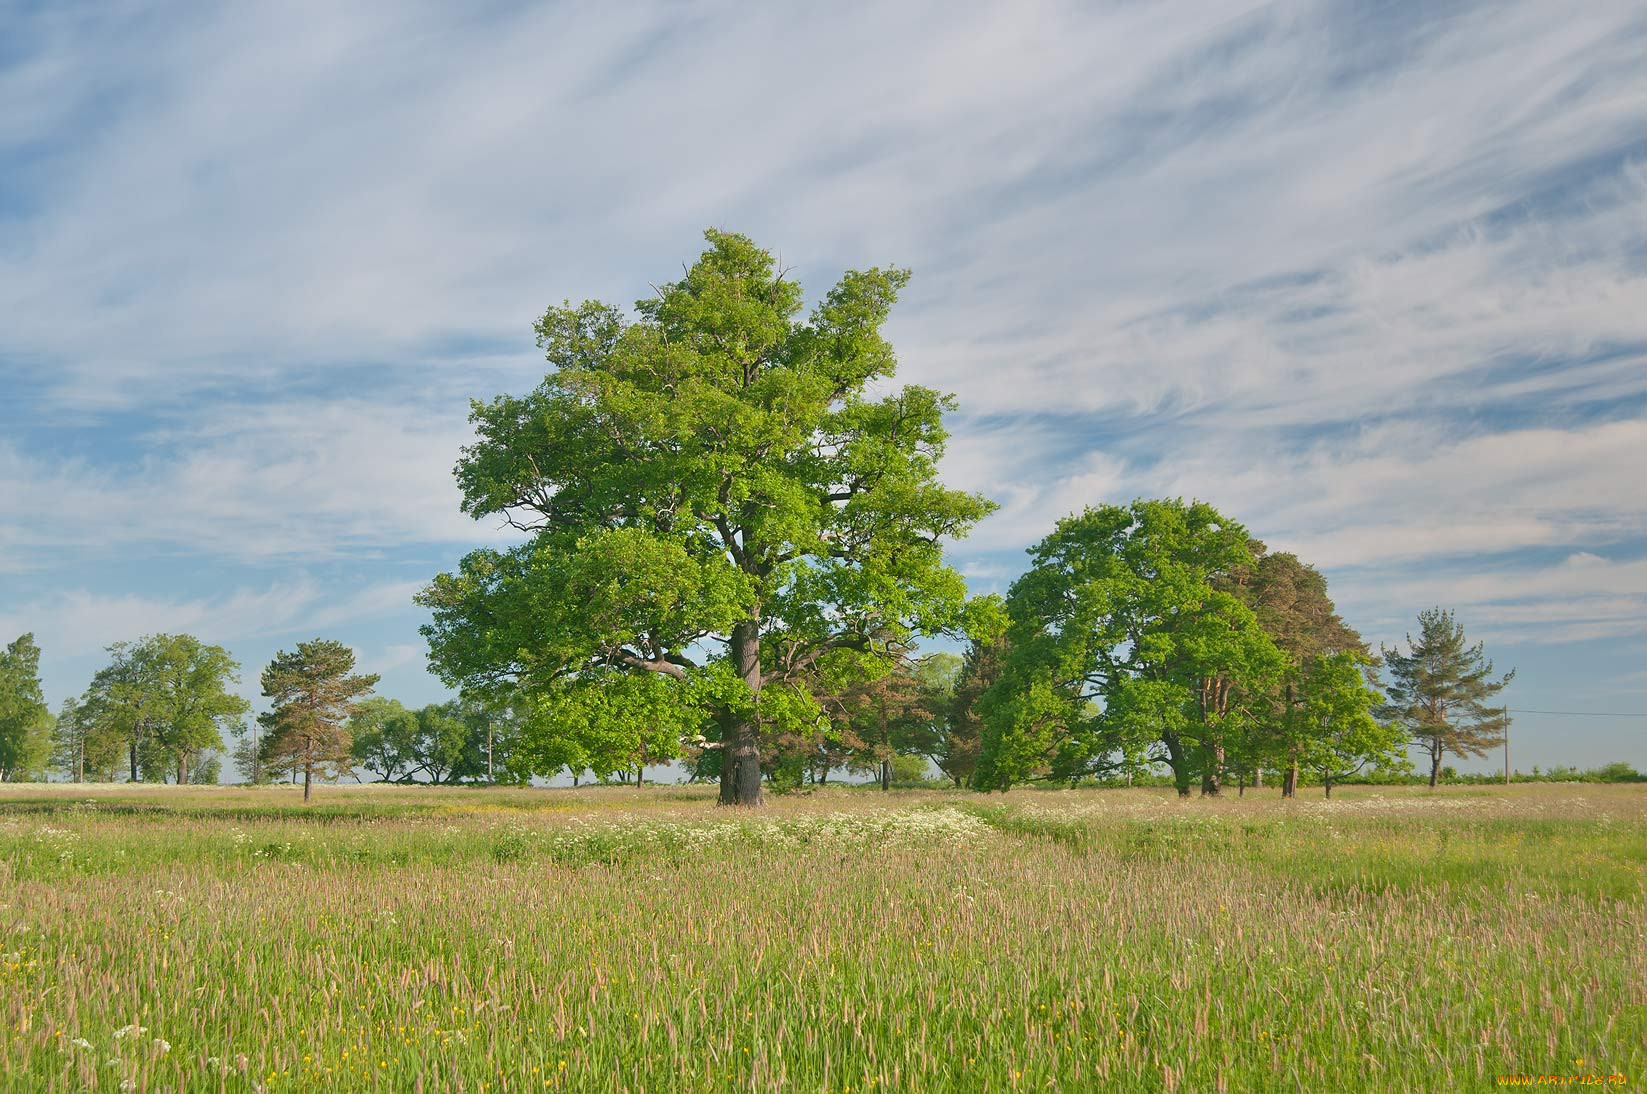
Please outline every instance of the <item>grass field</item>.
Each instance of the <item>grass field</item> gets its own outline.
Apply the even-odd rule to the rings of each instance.
[[[712,788],[457,791],[324,787],[306,810],[291,789],[0,786],[0,1088],[11,1090],[829,1090],[1448,1090],[1496,1087],[1498,1075],[1624,1075],[1602,1089],[1638,1089],[1647,1073],[1647,787],[1526,787],[1440,791],[1344,789],[1332,800],[1175,800],[1157,791],[1014,792],[1007,796],[842,790],[778,799],[759,817],[715,810]]]

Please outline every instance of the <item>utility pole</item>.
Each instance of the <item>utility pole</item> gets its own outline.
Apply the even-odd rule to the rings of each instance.
[[[1502,718],[1504,762],[1504,783],[1508,788],[1511,778],[1509,755],[1509,726],[1508,711],[1507,706],[1502,709]]]

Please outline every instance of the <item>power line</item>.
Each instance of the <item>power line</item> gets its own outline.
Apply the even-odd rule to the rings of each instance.
[[[1515,708],[1499,708],[1506,709],[1512,713],[1527,713],[1572,716],[1610,717],[1642,719],[1647,717],[1647,713],[1592,712],[1538,710]]]

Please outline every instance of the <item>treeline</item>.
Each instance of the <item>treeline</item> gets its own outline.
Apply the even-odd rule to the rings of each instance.
[[[277,654],[259,678],[272,710],[249,720],[250,704],[233,690],[240,683],[241,665],[223,648],[186,634],[158,634],[109,646],[110,660],[80,696],[68,699],[54,717],[43,699],[38,673],[39,651],[31,635],[23,635],[0,654],[0,782],[39,779],[53,774],[74,782],[217,783],[226,757],[234,762],[241,779],[252,784],[349,777],[438,784],[523,781],[531,776],[510,764],[519,724],[512,711],[463,698],[410,710],[395,700],[369,695],[378,677],[353,674],[354,653],[340,643],[318,639]]]
[[[1004,596],[973,599],[965,616],[973,636],[965,653],[918,656],[900,634],[871,631],[862,649],[833,649],[750,698],[750,717],[760,726],[762,782],[777,793],[827,782],[840,771],[871,775],[883,787],[922,782],[934,766],[952,786],[994,791],[1026,782],[1148,786],[1165,770],[1181,795],[1272,785],[1287,797],[1306,781],[1330,794],[1334,783],[1456,779],[1447,757],[1480,757],[1501,743],[1507,716],[1491,700],[1508,683],[1447,610],[1422,611],[1405,648],[1373,650],[1336,610],[1321,572],[1289,553],[1273,552],[1207,504],[1160,499],[1091,509],[1063,521],[1030,552],[1031,565]],[[339,642],[316,640],[277,654],[259,678],[271,711],[248,721],[249,704],[235,692],[241,668],[225,649],[186,634],[116,643],[84,693],[51,717],[40,695],[37,646],[24,634],[0,657],[0,779],[35,778],[53,770],[72,781],[218,782],[225,753],[248,783],[350,777],[402,783],[518,783],[566,772],[640,785],[647,765],[681,759],[691,779],[719,779],[727,756],[714,712],[735,702],[740,682],[709,672],[685,681],[651,672],[563,678],[535,691],[517,685],[470,689],[457,699],[413,709],[372,693],[378,677],[353,674],[354,654]],[[1564,770],[1551,778],[1629,779],[1634,772],[1616,765],[1587,776]],[[1425,768],[1413,776],[1408,746],[1417,746]]]

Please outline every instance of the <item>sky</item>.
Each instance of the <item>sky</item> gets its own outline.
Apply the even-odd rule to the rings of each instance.
[[[52,705],[84,688],[109,642],[180,630],[228,647],[245,666],[245,693],[273,652],[318,635],[348,642],[387,694],[417,704],[446,694],[425,669],[415,591],[501,530],[461,515],[451,469],[468,437],[468,399],[530,390],[546,370],[530,329],[547,305],[590,297],[628,306],[697,256],[706,226],[741,231],[778,254],[815,300],[848,268],[895,264],[915,274],[889,325],[900,377],[958,397],[944,478],[1002,504],[951,556],[976,592],[1005,592],[1032,544],[1072,510],[1144,496],[1198,497],[1324,570],[1341,611],[1375,646],[1402,642],[1422,608],[1451,607],[1511,683],[1515,766],[1647,761],[1647,10],[1637,0],[1299,3],[481,4],[0,3],[0,642],[32,630]]]

